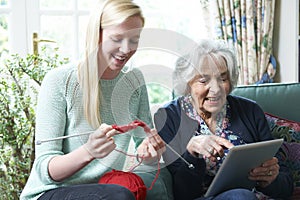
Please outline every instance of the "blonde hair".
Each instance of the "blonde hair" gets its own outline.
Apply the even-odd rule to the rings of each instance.
[[[132,2],[132,0],[100,0],[96,6],[96,9],[92,12],[88,23],[86,37],[86,46],[84,54],[84,59],[79,63],[78,68],[78,80],[83,92],[83,97],[84,113],[89,124],[94,128],[100,127],[101,121],[100,110],[101,102],[101,89],[99,80],[98,61],[98,54],[101,35],[102,30],[109,26],[113,25],[117,25],[123,22],[130,17],[135,16],[140,16],[144,24],[144,18],[141,10],[139,6]]]

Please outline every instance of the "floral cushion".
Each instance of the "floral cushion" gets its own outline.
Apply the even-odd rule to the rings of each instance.
[[[300,187],[300,123],[298,122],[288,120],[272,115],[268,113],[265,113],[266,118],[270,127],[272,134],[274,138],[284,138],[284,142],[282,146],[282,151],[280,155],[282,158],[290,168],[292,171],[295,183],[295,186]]]

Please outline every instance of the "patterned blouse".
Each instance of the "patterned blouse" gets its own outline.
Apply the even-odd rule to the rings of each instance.
[[[195,136],[202,135],[216,135],[224,138],[228,140],[235,145],[245,144],[245,142],[237,135],[233,133],[230,129],[230,107],[227,101],[225,105],[224,105],[222,109],[217,115],[217,125],[215,133],[212,133],[209,128],[205,122],[197,112],[193,106],[191,101],[192,99],[190,95],[186,96],[184,96],[179,100],[182,108],[185,113],[192,119],[197,121],[199,125],[197,132],[196,131]],[[225,156],[221,158],[219,157],[217,158],[217,162],[213,162],[206,158],[207,173],[211,176],[214,176],[217,172],[220,167],[221,164],[228,152],[228,150],[224,150],[225,154]]]
[[[237,145],[246,144],[241,137],[233,133],[230,129],[230,106],[228,102],[224,105],[222,109],[217,115],[217,125],[215,133],[212,133],[209,128],[205,122],[197,112],[192,104],[192,98],[189,94],[188,96],[184,96],[179,99],[180,104],[183,111],[192,119],[197,121],[199,125],[195,136],[202,135],[216,135],[224,138],[230,141],[232,144]],[[206,173],[210,176],[215,176],[223,161],[228,153],[228,149],[223,150],[225,154],[222,158],[218,157],[217,162],[213,162],[206,158],[205,157],[206,167]],[[273,199],[267,196],[253,188],[253,192],[255,193],[258,200],[270,200]]]

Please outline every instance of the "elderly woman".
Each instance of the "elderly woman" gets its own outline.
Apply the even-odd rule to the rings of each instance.
[[[255,102],[240,97],[229,95],[237,84],[238,70],[234,53],[223,41],[217,41],[203,40],[185,59],[181,64],[176,66],[174,73],[174,82],[175,92],[179,97],[165,105],[156,112],[154,118],[155,124],[160,136],[178,153],[184,158],[180,159],[169,147],[163,155],[164,161],[168,164],[168,168],[173,178],[173,188],[175,199],[256,199],[268,196],[274,198],[286,198],[291,195],[293,189],[292,178],[287,167],[283,165],[277,157],[272,158],[249,172],[249,179],[257,182],[257,187],[252,191],[245,189],[239,188],[226,191],[214,197],[203,197],[203,196],[215,175],[221,163],[217,158],[224,156],[224,150],[233,146],[242,144],[268,140],[272,139],[268,124],[262,110]],[[194,165],[193,169],[188,168],[184,160]]]

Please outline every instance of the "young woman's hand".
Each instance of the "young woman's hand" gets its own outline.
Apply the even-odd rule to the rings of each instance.
[[[85,148],[93,158],[102,158],[106,156],[113,151],[116,147],[116,145],[112,136],[113,136],[118,133],[117,131],[112,128],[112,126],[105,124],[101,124],[101,126],[93,133],[89,136],[87,143],[83,144]]]
[[[156,161],[159,161],[163,152],[166,150],[165,144],[164,142],[158,134],[156,130],[157,129],[151,129],[150,133],[148,135],[139,146],[137,149],[138,156],[143,159],[144,163],[152,163]]]
[[[98,158],[102,158],[106,156],[115,149],[116,145],[113,140],[112,136],[118,133],[116,130],[112,129],[112,127],[106,124],[102,124],[94,133],[90,134],[87,142],[79,148],[67,154],[55,156],[50,160],[48,170],[49,170],[49,174],[52,179],[56,181],[62,181],[67,178],[71,176],[90,163],[93,159]]]

